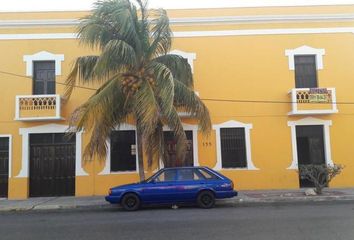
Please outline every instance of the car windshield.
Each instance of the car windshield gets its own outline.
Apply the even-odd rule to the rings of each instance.
[[[151,182],[155,177],[156,179],[156,175],[157,177],[161,172],[161,170],[157,172],[148,178],[140,182],[143,183],[147,183]]]
[[[151,181],[156,175],[158,173],[156,173],[154,174],[148,178],[144,180],[140,181],[140,183],[147,183]]]

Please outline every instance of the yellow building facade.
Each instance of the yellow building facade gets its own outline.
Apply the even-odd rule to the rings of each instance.
[[[198,126],[189,116],[181,114],[189,142],[191,164],[207,166],[220,171],[234,181],[236,189],[295,189],[307,185],[299,179],[297,169],[299,164],[313,163],[342,164],[346,168],[333,181],[329,187],[354,187],[354,148],[351,140],[354,135],[354,5],[340,6],[283,7],[171,10],[169,14],[174,34],[172,52],[186,58],[192,67],[196,92],[210,110],[213,127],[210,136],[203,136],[198,130]],[[106,159],[95,159],[89,162],[83,160],[82,153],[91,135],[86,132],[77,133],[69,142],[62,135],[67,131],[70,114],[92,94],[96,86],[78,86],[69,100],[63,100],[64,82],[76,57],[94,53],[90,49],[78,44],[75,31],[81,17],[89,12],[26,12],[21,13],[0,13],[0,100],[1,104],[0,125],[0,166],[2,195],[11,199],[22,199],[34,196],[61,195],[89,196],[106,194],[109,187],[136,181],[140,178],[137,171],[134,131],[136,126],[128,123],[117,130],[129,135],[116,134],[115,147],[110,146],[111,141],[107,139],[109,150]],[[134,161],[122,166],[114,160],[114,156],[123,157],[128,152]],[[156,165],[150,169],[146,168],[147,176],[157,169]],[[127,139],[128,145],[120,148],[122,138]],[[123,147],[129,148],[125,153]]]

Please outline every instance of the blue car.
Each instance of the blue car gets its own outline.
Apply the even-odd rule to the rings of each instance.
[[[198,206],[202,208],[212,208],[215,204],[215,199],[231,198],[232,197],[237,196],[237,192],[233,189],[233,182],[229,179],[221,174],[207,167],[181,167],[177,168],[165,168],[160,170],[155,174],[143,182],[114,187],[109,190],[109,195],[104,198],[112,204],[120,204],[125,210],[132,211],[139,209],[140,205],[153,204],[167,204],[190,203],[197,203]]]

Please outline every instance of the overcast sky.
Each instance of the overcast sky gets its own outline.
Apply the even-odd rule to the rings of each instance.
[[[265,6],[282,6],[305,5],[314,5],[347,4],[354,4],[354,0],[150,0],[149,6],[154,8],[161,7],[168,9],[198,8],[223,7],[242,7]],[[34,11],[57,10],[89,10],[91,7],[94,0],[0,0],[0,12],[13,11]]]

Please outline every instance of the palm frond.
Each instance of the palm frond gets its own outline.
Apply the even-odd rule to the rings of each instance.
[[[141,58],[145,58],[145,51],[149,48],[150,34],[149,28],[150,24],[149,19],[148,21],[149,13],[148,6],[148,1],[142,0],[136,0],[140,8],[140,17],[138,21],[137,20],[137,24],[136,28],[140,39],[142,49],[139,50],[142,50],[138,52],[139,59]]]
[[[85,129],[87,131],[93,131],[89,142],[84,151],[84,159],[91,160],[96,155],[100,158],[106,156],[107,147],[106,142],[109,138],[112,130],[121,124],[126,122],[131,113],[130,110],[131,106],[126,104],[127,99],[121,89],[120,80],[119,75],[106,82],[85,104],[84,104],[75,110],[70,121],[70,125],[75,127],[77,131]]]
[[[153,88],[147,81],[142,81],[142,83],[139,90],[133,95],[132,100],[132,106],[137,123],[141,126],[142,131],[143,129],[143,137],[148,136],[153,133],[159,120],[159,109],[158,102],[155,95]]]
[[[111,40],[107,43],[102,52],[94,68],[97,75],[108,76],[112,73],[115,73],[124,71],[128,72],[136,70],[137,62],[135,51],[133,47],[126,42],[122,40],[118,40],[114,39],[116,40]]]
[[[72,115],[70,121],[70,125],[75,127],[79,131],[84,129],[88,131],[92,129],[93,124],[102,116],[108,116],[113,119],[118,116],[114,116],[114,110],[118,108],[122,115],[126,115],[127,110],[123,108],[126,101],[126,97],[121,88],[121,81],[120,76],[115,76],[109,80],[98,89],[95,94],[90,97],[85,103],[77,108]]]
[[[64,96],[65,98],[69,98],[75,86],[76,80],[82,81],[82,82],[86,83],[90,81],[91,81],[97,77],[94,70],[94,66],[95,66],[99,57],[100,56],[81,56],[83,57],[78,57],[75,61],[72,69],[65,82],[66,85],[65,90]]]
[[[146,154],[148,157],[148,166],[151,167],[154,159],[158,159],[163,158],[164,149],[163,128],[163,123],[160,121],[158,121],[155,130],[151,135],[147,136],[143,139],[143,143],[145,150]]]
[[[160,56],[159,56],[152,60],[153,62],[157,62],[162,64],[166,66],[172,73],[175,80],[177,80],[181,82],[185,85],[190,88],[193,88],[193,77],[191,69],[191,67],[186,59],[181,56],[174,54],[168,54]]]
[[[147,72],[152,71],[155,78],[156,84],[155,93],[159,99],[162,99],[160,106],[166,110],[167,111],[168,111],[172,108],[174,99],[174,81],[173,76],[170,70],[164,65],[156,62],[152,62],[151,64],[147,66]]]
[[[134,48],[141,49],[139,36],[136,28],[137,14],[136,7],[128,0],[110,0],[106,1],[99,1],[94,4],[94,8],[91,15],[83,18],[78,30],[78,34],[81,42],[93,48],[96,47],[103,49],[110,40],[119,39],[130,43]]]
[[[175,81],[175,92],[174,99],[176,107],[192,115],[199,123],[201,129],[203,133],[208,133],[211,129],[211,121],[209,111],[208,109],[199,97],[195,93],[194,91],[179,81]]]
[[[178,159],[183,159],[185,158],[186,148],[186,140],[187,140],[184,129],[183,128],[182,122],[180,118],[176,109],[177,108],[172,108],[171,110],[162,112],[162,120],[163,118],[165,124],[170,128],[174,135],[174,137],[176,141],[176,154]],[[169,159],[168,155],[165,148],[161,150],[163,151],[162,158],[165,165]],[[164,144],[163,147],[164,148]]]
[[[171,45],[172,31],[170,28],[169,23],[169,19],[166,11],[162,9],[158,9],[158,10],[153,11],[154,17],[151,21],[150,25],[152,26],[151,29],[151,43],[146,56],[147,60],[157,56],[166,54],[170,51]]]

